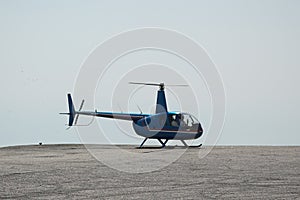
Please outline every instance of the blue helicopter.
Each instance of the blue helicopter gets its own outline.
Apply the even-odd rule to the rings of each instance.
[[[68,126],[76,126],[79,115],[84,115],[96,117],[100,117],[118,119],[132,121],[133,128],[136,134],[145,138],[138,148],[142,148],[145,142],[149,139],[157,139],[161,144],[164,148],[169,140],[180,140],[185,147],[199,147],[203,144],[196,146],[188,146],[184,140],[190,140],[199,138],[203,134],[203,130],[200,122],[194,117],[191,114],[178,112],[170,112],[168,111],[166,99],[164,90],[166,85],[163,83],[144,83],[130,82],[130,84],[136,84],[150,86],[159,86],[159,89],[157,93],[156,109],[155,114],[147,114],[127,113],[105,112],[99,112],[96,110],[92,112],[90,111],[81,111],[83,106],[84,100],[82,102],[78,111],[75,110],[72,99],[71,94],[67,94],[69,113],[59,113],[69,115],[69,119]],[[186,85],[169,85],[172,86],[188,86]]]

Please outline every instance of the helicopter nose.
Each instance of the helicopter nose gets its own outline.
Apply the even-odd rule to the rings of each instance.
[[[198,132],[196,137],[199,138],[201,135],[202,137],[203,131],[201,124],[199,124],[198,127],[198,131],[196,132]]]
[[[199,122],[198,127],[198,132],[201,132],[202,134],[203,130],[201,124]]]

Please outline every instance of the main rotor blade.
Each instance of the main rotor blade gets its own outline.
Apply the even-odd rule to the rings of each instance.
[[[142,85],[146,85],[155,86],[159,86],[162,84],[158,83],[150,83],[136,82],[129,82],[129,84],[133,84]]]
[[[156,86],[172,86],[170,87],[175,86],[180,86],[181,88],[181,86],[185,87],[190,85],[184,84],[171,84],[157,83],[150,83],[136,82],[129,82],[129,84],[145,85]]]
[[[164,86],[172,86],[170,87],[175,86],[181,86],[186,87],[190,85],[184,84],[167,84]]]

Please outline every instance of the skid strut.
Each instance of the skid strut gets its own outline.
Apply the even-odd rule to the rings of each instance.
[[[168,141],[168,139],[164,140],[166,141],[164,142],[163,143],[161,139],[157,139],[162,145],[162,147],[166,147],[165,146]]]
[[[143,148],[142,147],[147,140],[149,138],[145,138],[139,147],[139,148]]]
[[[183,140],[180,141],[184,144],[185,147],[188,147],[187,143]]]

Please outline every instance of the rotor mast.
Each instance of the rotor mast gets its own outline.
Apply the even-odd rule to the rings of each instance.
[[[159,90],[157,92],[156,110],[155,112],[158,113],[166,113],[168,112],[166,99],[165,94],[165,90],[164,92],[165,87],[164,83],[160,83],[159,86]]]

